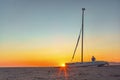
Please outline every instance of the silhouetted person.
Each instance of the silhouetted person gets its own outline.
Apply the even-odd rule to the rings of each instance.
[[[95,63],[96,59],[93,55],[91,59],[93,63],[94,61]]]

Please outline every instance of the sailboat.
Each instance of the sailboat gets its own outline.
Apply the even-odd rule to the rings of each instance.
[[[77,43],[75,47],[74,53],[73,54],[71,62],[67,63],[65,63],[66,67],[78,67],[91,66],[99,66],[97,67],[108,65],[110,64],[106,61],[98,61],[84,62],[83,59],[84,61],[83,56],[84,56],[83,53],[83,41],[84,27],[84,14],[85,8],[82,8],[82,29],[81,27],[80,32],[78,38]],[[82,37],[81,41],[82,39],[81,44],[81,62],[72,62],[73,58],[74,60],[74,55],[75,55],[79,42],[80,38],[81,33],[82,35],[81,39]]]

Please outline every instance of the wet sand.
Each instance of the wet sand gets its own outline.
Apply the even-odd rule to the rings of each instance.
[[[0,68],[0,80],[120,80],[120,66],[117,65],[117,66],[100,67],[87,67],[71,68],[65,68],[55,67],[57,68],[53,67],[16,67],[4,68]]]

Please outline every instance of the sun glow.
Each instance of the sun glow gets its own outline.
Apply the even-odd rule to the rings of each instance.
[[[65,67],[65,66],[64,62],[62,65],[61,63],[61,67]]]

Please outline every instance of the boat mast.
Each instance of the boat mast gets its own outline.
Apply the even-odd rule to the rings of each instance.
[[[82,38],[81,51],[81,61],[83,64],[83,40],[84,28],[84,12],[85,8],[82,8]]]

